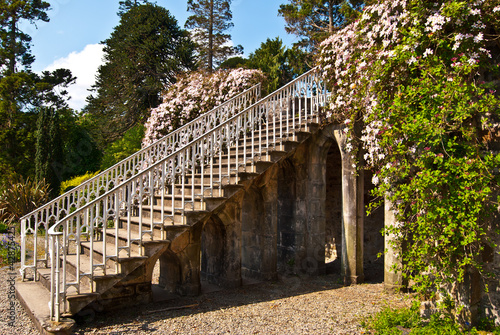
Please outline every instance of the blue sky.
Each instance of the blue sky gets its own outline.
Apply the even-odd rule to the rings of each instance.
[[[77,83],[69,89],[71,97],[70,106],[78,110],[85,105],[85,97],[89,94],[87,90],[93,84],[96,70],[100,63],[102,52],[99,43],[109,37],[114,27],[118,25],[119,19],[117,15],[119,0],[48,0],[52,8],[49,12],[50,23],[38,22],[36,30],[32,24],[21,28],[32,37],[32,52],[35,56],[36,60],[32,67],[33,71],[51,70],[62,67],[70,69],[77,78]],[[231,7],[234,26],[229,32],[235,45],[241,44],[244,48],[245,57],[256,49],[268,38],[280,37],[286,45],[290,46],[297,38],[284,32],[285,22],[278,14],[279,5],[288,2],[287,0],[233,0]],[[183,27],[188,16],[187,7],[187,0],[156,0],[157,5],[167,8],[178,21],[179,26]]]

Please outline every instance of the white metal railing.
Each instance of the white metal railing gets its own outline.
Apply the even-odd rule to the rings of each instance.
[[[223,197],[224,185],[238,183],[238,174],[252,167],[258,160],[264,160],[271,151],[282,149],[283,141],[295,139],[298,131],[308,130],[308,122],[319,122],[320,111],[326,105],[327,91],[317,71],[313,69],[280,89],[216,126],[209,129],[203,135],[157,161],[112,189],[85,204],[50,228],[50,262],[53,266],[51,272],[51,317],[58,321],[62,312],[68,312],[66,296],[71,292],[82,294],[96,292],[94,277],[119,273],[120,269],[117,259],[143,255],[143,241],[163,239],[166,226],[177,224],[186,224],[186,214],[202,209],[205,197]],[[68,269],[73,267],[73,275],[69,279]],[[86,248],[89,257],[81,253],[82,248]]]
[[[260,96],[261,84],[257,84],[252,87],[174,131],[83,183],[21,218],[21,270],[22,278],[25,279],[27,270],[32,270],[34,275],[40,263],[47,265],[49,253],[48,244],[48,229],[59,220],[103,194],[111,190],[125,180],[137,174],[143,169],[202,135],[211,128],[223,122],[228,118],[257,101]],[[41,251],[38,243],[40,238],[45,241]],[[39,236],[39,232],[43,232],[43,236]]]

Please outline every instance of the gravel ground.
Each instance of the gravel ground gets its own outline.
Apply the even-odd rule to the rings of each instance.
[[[167,300],[133,308],[87,316],[85,320],[80,320],[75,330],[75,334],[121,334],[125,333],[140,334],[362,334],[366,331],[360,325],[363,319],[387,306],[401,307],[409,303],[404,295],[390,295],[384,292],[382,283],[369,283],[345,287],[339,284],[341,281],[339,275],[330,275],[314,277],[302,277],[291,275],[282,277],[279,281],[255,283],[235,289],[216,290],[212,287],[205,287],[206,292],[198,297],[190,298],[186,297]],[[1,315],[0,334],[37,334],[36,330],[17,300],[9,298],[9,268],[2,268],[0,272],[0,309]],[[9,307],[12,301],[16,310],[14,327],[8,326]]]
[[[32,335],[39,333],[17,299],[15,297],[15,292],[13,292],[13,288],[14,280],[20,277],[19,272],[19,265],[17,265],[13,271],[9,266],[3,267],[0,271],[0,334],[21,334]]]

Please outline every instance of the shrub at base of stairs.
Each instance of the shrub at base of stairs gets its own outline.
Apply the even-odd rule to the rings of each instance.
[[[411,307],[396,310],[388,307],[377,314],[370,317],[361,324],[366,328],[369,334],[386,335],[407,334],[432,335],[479,334],[500,334],[500,327],[495,327],[492,323],[487,320],[483,320],[478,326],[468,330],[463,329],[460,325],[453,321],[452,317],[443,313],[438,313],[431,315],[429,319],[422,318],[420,314],[420,305],[418,301],[414,301]]]

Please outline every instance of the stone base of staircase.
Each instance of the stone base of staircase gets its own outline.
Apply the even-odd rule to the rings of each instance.
[[[50,320],[50,312],[49,308],[50,298],[50,292],[39,282],[29,281],[31,282],[16,282],[16,296],[38,330],[42,335],[55,334],[60,335],[71,334],[75,323],[74,319],[66,318],[62,318],[60,322],[55,322]]]

